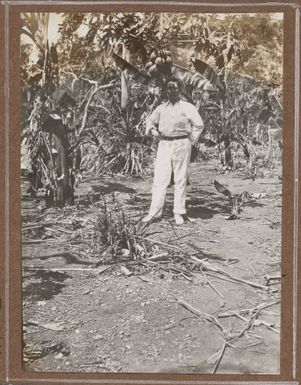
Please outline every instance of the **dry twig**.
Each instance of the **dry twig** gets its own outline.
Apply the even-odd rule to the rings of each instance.
[[[203,261],[198,258],[194,256],[191,256],[191,259],[195,262],[199,263],[201,269],[207,270],[213,272],[221,274],[229,278],[234,281],[245,284],[263,290],[267,291],[268,289],[267,287],[258,283],[242,279],[238,277],[233,276],[225,271],[219,268],[212,267],[208,262]]]
[[[243,329],[235,336],[234,337],[227,335],[223,346],[221,354],[217,363],[213,371],[213,374],[215,374],[217,370],[223,356],[226,348],[227,346],[231,346],[231,344],[243,336],[251,327],[256,319],[259,315],[261,311],[276,304],[280,303],[280,301],[279,300],[271,303],[261,305],[251,310],[253,310],[257,309],[257,310],[246,323]]]
[[[224,298],[222,294],[218,291],[208,278],[207,276],[201,268],[200,269],[200,270],[207,284],[223,299]]]
[[[227,345],[228,347],[228,342],[225,341],[222,348],[221,347],[221,352],[218,359],[216,363],[213,371],[212,374],[215,374],[219,366],[225,352]]]

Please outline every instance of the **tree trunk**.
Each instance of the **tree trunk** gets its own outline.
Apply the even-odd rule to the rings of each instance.
[[[71,205],[74,204],[74,176],[72,172],[72,167],[68,152],[70,148],[66,133],[65,126],[63,125],[61,120],[50,118],[44,123],[44,131],[51,133],[53,136],[54,148],[58,153],[53,154],[54,166],[55,170],[54,174],[56,178],[56,187],[49,191],[46,199],[49,206],[53,204],[62,207],[67,204]],[[50,144],[51,150],[52,148],[52,144]]]
[[[266,166],[269,167],[270,167],[272,163],[273,151],[273,136],[272,138],[270,127],[268,127],[267,135],[268,137],[268,147],[267,152],[266,152],[264,161]]]
[[[61,207],[65,206],[66,203],[70,205],[74,204],[74,198],[73,189],[74,181],[72,180],[73,176],[72,173],[72,169],[70,166],[70,161],[68,155],[68,148],[64,142],[63,138],[54,134],[55,149],[58,151],[56,164],[57,168],[58,186],[58,190],[55,194],[55,204]]]
[[[230,143],[231,145],[230,136],[230,131],[229,126],[227,129],[227,124],[226,113],[227,109],[226,100],[227,90],[226,85],[227,83],[225,74],[221,75],[222,79],[222,83],[225,84],[225,88],[222,90],[220,90],[221,95],[222,117],[222,122],[224,129],[223,128],[224,154],[224,166],[228,166],[232,167],[233,165],[233,161],[232,157]]]
[[[228,166],[232,167],[233,166],[233,162],[231,150],[230,143],[231,145],[230,136],[228,132],[226,135],[225,133],[224,141],[225,155],[224,157],[225,161],[225,165]]]
[[[126,107],[129,101],[129,91],[128,76],[128,72],[127,70],[123,70],[122,72],[121,70],[121,108],[124,110]],[[128,49],[126,48],[125,44],[122,44],[122,58],[127,61],[129,62],[130,58],[130,53]]]

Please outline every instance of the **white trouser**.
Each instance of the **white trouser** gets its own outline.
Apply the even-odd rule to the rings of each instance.
[[[174,214],[185,214],[186,212],[185,206],[186,194],[186,185],[191,153],[191,141],[187,138],[184,139],[179,139],[171,141],[161,140],[158,147],[154,173],[154,180],[152,194],[152,201],[149,213],[152,216],[161,216],[165,200],[167,188],[170,182],[171,174],[173,169],[174,175]]]

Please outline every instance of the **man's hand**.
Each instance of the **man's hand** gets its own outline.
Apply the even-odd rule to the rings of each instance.
[[[156,129],[158,128],[152,127],[144,133],[147,135],[148,135],[150,134],[154,136],[159,136],[160,134],[158,130]]]
[[[142,137],[141,140],[141,144],[145,145],[146,146],[151,147],[151,146],[153,142],[153,138],[149,136],[146,135]]]
[[[150,131],[151,135],[153,135],[155,137],[160,135],[157,129],[153,127],[152,127]]]
[[[159,134],[159,133],[156,127],[152,126],[148,127],[147,126],[145,133],[147,136],[151,134],[153,136],[158,136]]]

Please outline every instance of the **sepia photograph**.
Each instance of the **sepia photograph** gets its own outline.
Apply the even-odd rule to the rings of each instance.
[[[283,13],[87,12],[83,13],[23,12],[21,16],[20,44],[21,116],[20,128],[21,146],[22,304],[23,370],[27,372],[252,374],[280,374],[281,300],[283,97]]]

